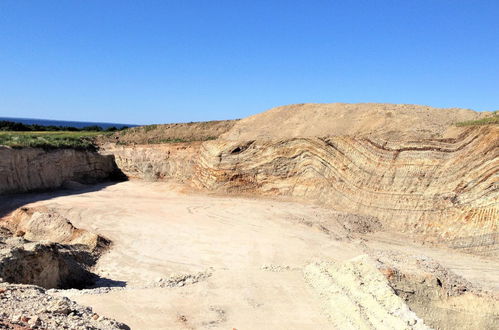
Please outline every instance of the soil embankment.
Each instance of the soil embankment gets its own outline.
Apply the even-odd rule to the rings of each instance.
[[[216,139],[221,135],[229,131],[237,122],[237,120],[224,120],[220,121],[197,122],[187,123],[179,123],[169,124],[151,125],[136,127],[117,132],[110,136],[106,135],[99,137],[97,141],[99,144],[112,143],[116,143],[121,145],[148,144],[156,144],[182,142],[194,142],[211,140]]]

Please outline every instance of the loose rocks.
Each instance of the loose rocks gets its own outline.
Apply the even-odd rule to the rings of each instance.
[[[45,289],[31,285],[24,285],[0,283],[0,300],[2,307],[0,314],[0,328],[15,329],[86,329],[102,329],[106,330],[117,329],[129,329],[129,327],[121,323],[93,313],[92,308],[81,306],[65,297],[57,297],[47,294]]]

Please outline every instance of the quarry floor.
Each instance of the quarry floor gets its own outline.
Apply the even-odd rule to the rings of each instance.
[[[395,250],[429,256],[471,281],[494,290],[499,290],[499,262],[415,243],[407,236],[381,232],[365,235],[333,235],[312,224],[327,222],[332,211],[318,206],[292,201],[208,195],[185,190],[181,186],[165,183],[130,181],[107,186],[88,192],[43,199],[32,204],[54,207],[69,218],[76,227],[93,231],[110,239],[114,243],[98,262],[95,272],[104,278],[116,281],[117,288],[108,292],[93,291],[85,294],[68,291],[67,295],[81,304],[90,306],[98,313],[128,324],[133,329],[331,329],[332,325],[323,312],[320,299],[304,280],[302,268],[311,262],[326,260],[342,261],[365,253],[366,249]],[[211,276],[181,287],[158,287],[158,280],[167,278],[173,274],[194,274],[204,272]]]

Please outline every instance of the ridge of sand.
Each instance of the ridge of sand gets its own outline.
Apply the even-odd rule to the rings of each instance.
[[[309,103],[282,106],[274,108],[262,113],[251,116],[236,122],[232,129],[219,138],[229,140],[284,139],[298,137],[320,137],[342,135],[357,136],[372,135],[388,139],[418,139],[434,138],[443,135],[450,126],[458,122],[479,119],[490,115],[490,112],[477,112],[469,109],[451,108],[436,108],[428,106],[400,104],[362,103],[355,104],[337,103],[323,104]]]

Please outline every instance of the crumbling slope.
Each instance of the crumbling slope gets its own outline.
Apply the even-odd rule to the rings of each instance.
[[[403,299],[406,303],[419,317],[423,318],[426,324],[436,329],[448,330],[489,329],[496,329],[499,322],[499,298],[497,292],[490,292],[481,288],[482,283],[472,283],[443,266],[433,259],[426,256],[409,255],[392,251],[371,251],[372,255],[375,259],[377,267],[383,273],[396,294]]]
[[[82,246],[68,246],[55,243],[35,242],[27,241],[21,238],[10,238],[8,239],[0,237],[0,282],[4,281],[10,283],[32,284],[48,288],[82,288],[93,283],[95,277],[89,270],[93,262],[93,258],[90,252]]]
[[[311,264],[304,269],[304,273],[307,280],[321,296],[324,301],[325,312],[329,315],[331,321],[340,329],[429,329],[417,315],[409,309],[402,299],[393,292],[387,281],[365,255],[340,264],[331,263]]]

